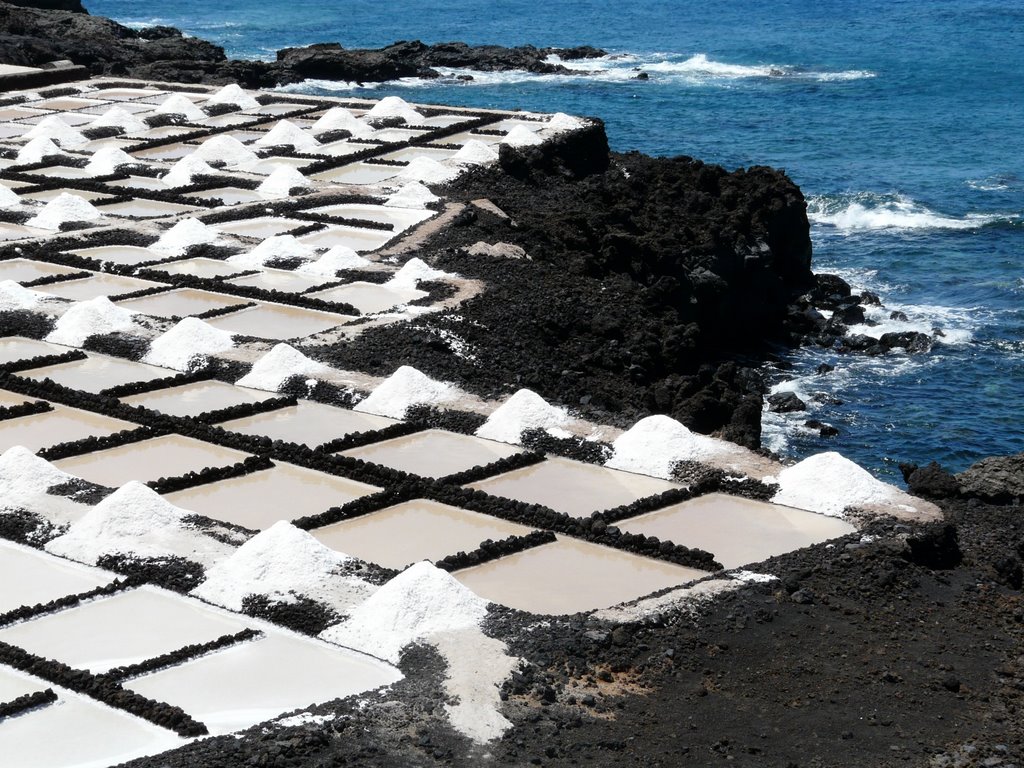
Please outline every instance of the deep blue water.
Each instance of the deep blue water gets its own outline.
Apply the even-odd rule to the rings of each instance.
[[[327,83],[322,91],[401,96],[410,100],[593,115],[605,119],[613,148],[662,155],[686,154],[733,167],[764,163],[785,168],[808,196],[817,270],[840,272],[858,287],[876,290],[890,308],[905,311],[910,321],[885,327],[943,328],[947,341],[925,357],[839,358],[817,350],[792,354],[799,378],[791,385],[806,393],[827,391],[846,401],[813,414],[841,428],[841,436],[827,441],[797,429],[798,420],[765,417],[769,445],[796,456],[835,448],[882,476],[893,476],[897,460],[937,460],[958,471],[984,455],[1024,451],[1024,8],[1018,0],[846,0],[754,2],[548,0],[542,3],[519,0],[289,2],[165,0],[158,7],[135,0],[85,0],[91,11],[133,24],[170,24],[224,45],[230,55],[265,59],[280,47],[334,40],[351,47],[381,45],[401,39],[550,46],[592,44],[622,56],[595,63],[603,72],[579,77],[541,77],[513,74],[481,75],[472,83],[394,83],[369,90]],[[822,360],[837,364],[836,373],[820,378],[810,373]],[[631,80],[636,66],[651,74],[648,82]]]

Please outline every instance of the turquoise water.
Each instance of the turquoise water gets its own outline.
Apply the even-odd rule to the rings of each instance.
[[[898,460],[937,460],[956,470],[985,455],[1024,451],[1024,5],[1006,0],[759,2],[589,2],[570,0],[442,3],[434,1],[314,3],[164,1],[155,16],[151,4],[126,0],[86,0],[91,11],[133,24],[170,24],[225,46],[230,56],[265,58],[281,47],[333,40],[350,47],[382,45],[400,39],[551,46],[589,44],[609,50],[614,57],[584,65],[599,71],[570,76],[478,73],[472,84],[401,82],[363,89],[342,84],[308,83],[305,92],[403,96],[410,100],[595,115],[605,119],[613,148],[662,155],[687,154],[732,167],[766,163],[786,169],[808,196],[817,271],[833,271],[881,295],[888,308],[906,312],[908,323],[886,321],[885,329],[942,327],[945,341],[927,356],[854,359],[808,350],[790,355],[801,393],[830,392],[845,404],[819,408],[813,416],[838,426],[842,435],[826,441],[798,428],[799,420],[765,417],[768,445],[796,457],[827,449],[839,450],[880,475],[892,477]],[[838,367],[825,378],[811,373],[821,361]],[[632,80],[637,68],[649,73],[650,81]]]

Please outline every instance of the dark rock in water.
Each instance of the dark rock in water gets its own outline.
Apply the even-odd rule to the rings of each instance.
[[[822,392],[817,392],[812,395],[812,400],[817,403],[835,406],[840,406],[844,404],[844,401],[830,394]]]
[[[645,81],[650,80],[650,76],[648,72],[640,71],[631,79]]]
[[[806,403],[802,400],[793,392],[783,392],[774,394],[768,396],[767,401],[769,405],[769,410],[774,412],[783,413],[802,411],[806,410]]]
[[[816,371],[817,375],[824,375],[831,372],[835,370],[835,366],[827,363],[822,363],[817,366]]]
[[[956,476],[964,494],[994,503],[1006,503],[1024,501],[1024,452],[1017,455],[989,457],[978,462]]]
[[[911,354],[928,352],[933,344],[933,339],[926,334],[913,331],[906,331],[902,332],[892,332],[884,334],[879,338],[878,343],[885,349],[902,348]]]
[[[960,485],[952,474],[933,461],[924,467],[919,467],[915,464],[900,463],[899,467],[911,493],[918,496],[936,499],[947,498],[955,496],[960,493]]]
[[[439,77],[439,73],[429,67],[421,65],[404,56],[402,51],[385,49],[380,51],[346,50],[336,43],[312,45],[300,48],[288,48],[277,51],[277,66],[288,73],[283,79],[293,81],[308,79],[338,80],[354,82],[377,82],[409,77],[434,78]]]
[[[855,334],[843,338],[841,344],[841,351],[865,351],[873,347],[878,346],[878,340],[862,334]]]
[[[7,0],[8,4],[21,7],[49,10],[56,10],[87,14],[88,12],[79,0]]]
[[[862,306],[858,304],[854,304],[834,310],[832,319],[847,325],[854,325],[864,323],[865,319],[865,312]]]
[[[880,297],[874,293],[869,291],[865,291],[860,294],[861,305],[881,306],[882,304]]]
[[[909,321],[907,315],[903,312],[898,310],[890,312],[890,319],[905,322]]]
[[[816,277],[816,288],[813,290],[815,295],[823,297],[834,297],[838,299],[850,298],[852,292],[851,288],[847,282],[838,276],[830,274],[818,274]]]
[[[821,437],[834,437],[839,435],[840,431],[834,426],[815,419],[811,419],[804,422],[804,426],[810,429],[816,430]]]

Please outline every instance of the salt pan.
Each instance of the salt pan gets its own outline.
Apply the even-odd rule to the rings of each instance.
[[[281,164],[258,186],[257,192],[266,197],[280,198],[289,196],[292,189],[299,188],[306,189],[313,185],[299,171],[291,165]]]
[[[213,104],[227,104],[234,105],[242,109],[254,109],[260,106],[258,101],[252,96],[241,88],[239,85],[233,83],[225,86],[209,97],[208,103]]]
[[[227,263],[246,269],[261,268],[267,261],[274,259],[293,259],[312,260],[316,254],[314,250],[296,239],[293,235],[285,235],[270,236],[248,252],[231,256],[227,259]]]
[[[104,218],[103,214],[88,201],[83,198],[63,191],[60,195],[46,203],[40,212],[26,222],[26,226],[50,230],[58,230],[62,224],[69,222],[90,221],[97,221]]]
[[[453,402],[459,399],[462,394],[460,390],[452,385],[434,380],[410,366],[402,366],[380,384],[371,394],[354,406],[353,410],[400,419],[404,417],[408,408],[418,405],[440,405]]]
[[[339,613],[348,614],[354,606],[362,603],[376,591],[376,587],[354,576],[345,574],[345,565],[353,563],[352,559],[325,546],[310,534],[283,520],[250,539],[226,559],[209,570],[206,581],[193,590],[192,595],[236,611],[241,610],[244,597],[254,594],[264,595],[275,601],[293,603],[298,595],[327,604]]]
[[[177,161],[167,174],[160,178],[168,187],[185,187],[191,185],[195,176],[214,176],[220,173],[204,160],[198,157],[194,153],[185,156]]]
[[[332,368],[309,358],[286,343],[280,343],[256,362],[250,372],[236,382],[237,385],[276,392],[286,380],[295,375],[311,378],[328,375]]]
[[[41,162],[44,158],[62,155],[61,149],[48,138],[44,137],[38,137],[30,141],[19,150],[15,160],[19,164],[33,164]]]
[[[157,242],[150,246],[151,250],[168,255],[183,255],[192,245],[216,243],[221,233],[215,229],[194,218],[187,218],[179,221],[162,235]]]
[[[63,534],[47,543],[45,548],[52,553],[92,565],[105,555],[122,554],[145,558],[177,556],[205,565],[213,565],[233,552],[232,546],[213,539],[183,522],[192,513],[174,506],[144,484],[136,481],[130,481],[101,501]]]
[[[286,120],[281,120],[271,130],[254,142],[257,146],[273,146],[286,145],[291,146],[298,151],[314,151],[321,146],[319,141],[293,122]]]
[[[534,132],[521,125],[517,125],[511,129],[506,136],[502,138],[501,143],[516,147],[536,145],[543,143],[543,139]]]
[[[223,161],[229,166],[237,166],[257,161],[258,156],[237,139],[227,135],[219,135],[208,139],[204,142],[193,152],[193,156],[206,161]]]
[[[81,347],[90,336],[120,332],[130,332],[134,327],[133,319],[134,313],[114,304],[106,296],[98,296],[89,300],[76,303],[58,319],[53,330],[45,337],[46,341],[63,345]]]
[[[308,275],[334,277],[339,270],[354,269],[359,269],[369,266],[372,262],[359,254],[348,246],[338,245],[331,248],[316,260],[299,266],[295,272]]]
[[[487,420],[475,433],[478,437],[509,443],[519,443],[522,432],[531,429],[543,429],[563,437],[568,435],[564,428],[570,420],[566,410],[549,404],[539,395],[528,389],[520,389],[490,415]]]
[[[235,346],[230,333],[213,327],[197,318],[189,317],[182,319],[172,328],[154,340],[142,361],[180,371],[194,371],[207,365],[208,357],[228,350]]]
[[[174,114],[181,115],[186,118],[189,122],[196,122],[206,118],[206,114],[188,98],[181,94],[173,94],[155,109],[154,112],[160,114]]]
[[[391,195],[385,202],[384,206],[417,209],[425,208],[430,203],[437,202],[440,198],[432,193],[424,184],[416,181],[403,185],[399,191]]]
[[[644,418],[614,441],[612,458],[607,462],[607,467],[669,479],[673,465],[685,460],[702,461],[729,452],[729,446],[721,441],[694,433],[682,424],[663,414]]]
[[[120,128],[129,133],[138,133],[148,130],[147,124],[133,114],[120,107],[115,106],[89,123],[89,128],[98,128],[113,127]]]
[[[58,115],[51,115],[44,118],[24,134],[25,138],[33,139],[38,138],[48,138],[65,148],[72,148],[87,143],[88,139],[80,132],[66,123]]]
[[[783,469],[777,478],[780,489],[771,500],[776,503],[808,510],[831,516],[841,517],[845,508],[891,503],[899,496],[903,495],[899,490],[876,479],[868,472],[836,452],[823,452],[809,457],[790,467]]]

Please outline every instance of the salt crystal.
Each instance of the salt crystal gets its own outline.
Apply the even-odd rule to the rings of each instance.
[[[299,266],[295,271],[301,274],[316,276],[334,277],[341,270],[365,268],[373,263],[348,246],[338,245],[331,248],[316,260]]]
[[[400,419],[404,417],[408,408],[418,405],[440,405],[454,402],[462,396],[461,391],[452,385],[432,379],[411,366],[401,366],[393,374],[378,385],[371,394],[354,406],[353,410]]]
[[[88,201],[83,198],[63,191],[61,194],[46,203],[40,212],[26,222],[26,226],[50,230],[58,230],[62,224],[69,222],[90,221],[98,221],[104,218],[103,214]]]
[[[289,196],[292,189],[299,188],[305,189],[313,186],[300,171],[292,166],[285,164],[280,164],[259,186],[256,191],[264,197],[280,198]]]
[[[487,420],[475,433],[478,437],[509,443],[519,443],[521,435],[525,430],[534,429],[555,430],[560,435],[564,434],[564,428],[570,420],[566,410],[549,404],[535,392],[527,389],[520,389],[490,415]]]
[[[207,364],[209,356],[224,352],[234,347],[234,342],[230,333],[213,327],[198,318],[188,317],[182,319],[172,328],[152,341],[143,361],[148,363],[181,371],[193,371],[203,367]]]
[[[217,230],[194,218],[187,218],[179,221],[162,235],[157,242],[150,246],[151,250],[170,256],[175,255],[183,255],[192,245],[216,243],[221,233]]]
[[[135,313],[114,304],[105,296],[98,296],[92,299],[76,303],[58,319],[53,330],[45,337],[46,341],[69,346],[81,347],[89,337],[96,335],[131,331],[134,327],[133,317]]]
[[[35,309],[46,295],[26,288],[12,280],[2,280],[0,284],[0,311],[10,311]]]
[[[516,147],[538,145],[543,143],[543,139],[534,132],[522,125],[517,125],[510,130],[506,136],[502,138],[501,143]]]
[[[487,164],[496,161],[499,156],[491,147],[478,140],[473,139],[466,142],[455,154],[451,159],[453,163],[466,164]]]
[[[446,166],[431,158],[425,157],[416,157],[398,174],[397,178],[407,180],[429,183],[442,183],[450,181],[457,177],[460,173],[459,169]]]
[[[0,183],[0,208],[10,208],[18,206],[21,204],[21,198],[13,191],[2,183]]]
[[[121,107],[115,106],[98,116],[88,124],[90,128],[100,128],[113,127],[120,128],[129,133],[140,133],[148,130],[149,126],[141,119]]]
[[[315,138],[293,122],[286,120],[281,120],[268,132],[253,143],[259,146],[276,146],[285,145],[293,147],[296,151],[314,151],[322,145]]]
[[[168,187],[186,187],[191,185],[195,176],[214,176],[220,174],[204,160],[198,157],[193,153],[180,158],[161,179]]]
[[[238,166],[258,160],[258,156],[237,139],[228,135],[219,135],[208,139],[204,142],[191,154],[206,161],[223,161],[229,166]]]
[[[655,415],[641,420],[613,442],[613,454],[607,463],[608,467],[665,478],[670,478],[673,465],[681,461],[703,461],[729,452],[730,446],[722,441],[694,433],[684,425],[666,415]]]
[[[82,133],[66,123],[58,115],[49,115],[40,121],[24,134],[25,138],[33,139],[38,138],[45,138],[53,140],[62,147],[69,148],[80,146],[90,141]]]
[[[254,109],[260,106],[259,102],[252,96],[241,88],[238,84],[233,83],[225,86],[210,96],[207,103],[212,104],[228,104],[236,106],[242,109]]]
[[[403,265],[385,285],[394,288],[416,288],[420,281],[427,281],[459,278],[454,274],[445,272],[431,267],[415,256]]]
[[[314,258],[315,253],[313,249],[296,239],[293,235],[286,234],[268,237],[248,252],[234,255],[227,259],[227,263],[246,269],[260,268],[267,262],[274,259],[295,259],[310,260]]]
[[[309,358],[286,343],[279,343],[255,363],[249,373],[235,383],[240,386],[272,391],[277,391],[291,376],[302,376],[308,378],[322,377],[330,373],[332,368]]]
[[[157,107],[154,112],[160,114],[174,114],[183,116],[190,122],[195,122],[203,120],[208,116],[204,112],[189,99],[181,94],[173,94]]]
[[[402,117],[407,124],[414,125],[421,123],[423,116],[407,102],[399,97],[390,96],[382,99],[368,111],[366,117],[372,118]]]
[[[389,197],[384,204],[385,206],[415,209],[424,209],[429,203],[437,202],[440,198],[432,193],[425,185],[417,181],[403,185],[400,190]]]
[[[44,158],[63,155],[61,149],[48,138],[44,137],[37,137],[26,144],[19,150],[16,159],[16,164],[33,164],[41,162]]]
[[[103,147],[95,152],[85,168],[86,171],[94,176],[103,176],[116,173],[120,166],[139,164],[138,160],[129,155],[118,147]]]
[[[552,115],[547,124],[547,129],[555,133],[567,132],[581,129],[587,125],[582,119],[560,112]]]
[[[777,478],[780,489],[771,500],[776,503],[808,510],[831,516],[841,517],[844,509],[849,506],[858,507],[869,505],[892,503],[897,497],[904,496],[899,490],[878,480],[865,470],[836,452],[824,452],[809,457],[790,467],[783,469]]]
[[[350,111],[342,107],[333,107],[323,114],[313,125],[310,131],[314,134],[319,134],[339,130],[349,131],[355,138],[367,138],[375,132],[373,128],[353,115]]]

